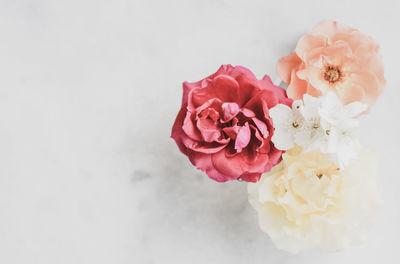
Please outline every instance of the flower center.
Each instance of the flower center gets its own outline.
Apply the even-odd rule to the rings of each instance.
[[[330,164],[332,165],[328,167],[321,170],[319,170],[315,172],[315,176],[319,179],[320,179],[325,176],[329,178],[331,178],[331,176],[338,173],[340,169],[341,168],[334,166],[336,165]]]
[[[325,80],[332,84],[338,81],[342,78],[342,73],[338,66],[327,66],[325,71],[324,76]]]

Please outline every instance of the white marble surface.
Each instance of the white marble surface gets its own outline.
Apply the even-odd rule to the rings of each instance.
[[[400,94],[399,49],[400,1],[310,1],[244,1],[210,0],[197,1],[107,0],[76,0],[62,1],[40,0],[0,0],[0,263],[38,263],[42,264],[75,263],[232,263],[400,263],[399,146],[399,99]],[[169,137],[171,127],[180,105],[182,80],[195,81],[217,70],[221,63],[241,64],[250,68],[260,77],[267,73],[276,78],[275,66],[279,57],[289,54],[298,38],[323,18],[332,18],[353,26],[372,36],[381,44],[388,84],[386,91],[369,116],[363,118],[360,137],[363,144],[376,150],[381,156],[380,183],[385,201],[366,244],[340,253],[330,254],[314,251],[293,255],[275,249],[267,235],[259,231],[256,215],[248,204],[245,184],[237,182],[219,184],[210,180],[190,165]]]

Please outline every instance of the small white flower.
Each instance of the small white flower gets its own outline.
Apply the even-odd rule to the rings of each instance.
[[[304,120],[303,130],[305,130],[302,134],[308,136],[305,138],[299,138],[296,140],[296,144],[303,147],[310,146],[314,142],[319,142],[324,135],[324,132],[321,126],[320,121],[320,117],[318,113],[319,108],[321,103],[319,99],[311,96],[306,93],[303,97],[303,104],[300,109],[301,114]]]
[[[278,105],[270,110],[270,115],[273,121],[275,130],[272,140],[275,145],[278,149],[285,150],[291,149],[294,145],[298,145],[302,147],[304,152],[318,150],[327,154],[331,154],[333,160],[342,168],[352,159],[355,157],[354,146],[354,132],[359,127],[358,115],[367,109],[367,106],[357,102],[352,103],[347,105],[343,105],[335,93],[331,92],[323,96],[316,98],[306,94],[303,97],[303,101],[299,100],[294,102],[291,109],[285,105]]]
[[[302,115],[301,117],[300,108],[302,103],[299,99],[299,101],[294,101],[291,108],[283,104],[277,104],[274,108],[270,109],[269,115],[273,120],[275,131],[272,140],[274,143],[275,147],[282,150],[286,150],[294,147],[295,143],[295,138],[301,138],[305,136],[301,134],[308,131],[302,129],[304,121]]]
[[[366,110],[367,106],[359,102],[355,102],[345,105],[342,104],[342,103],[335,93],[331,92],[321,98],[321,105],[318,111],[320,118],[320,122],[327,135],[324,140],[320,142],[320,150],[324,153],[336,153],[335,161],[336,161],[342,169],[348,162],[356,156],[354,148],[354,143],[355,141],[354,134],[359,125],[359,121],[356,117]]]

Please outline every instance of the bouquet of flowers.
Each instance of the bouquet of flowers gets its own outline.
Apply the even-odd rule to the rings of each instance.
[[[377,43],[371,38],[352,28],[333,21],[322,21],[308,34],[302,36],[292,54],[279,60],[277,67],[278,75],[288,85],[286,90],[274,84],[267,75],[260,81],[247,67],[224,65],[214,74],[194,83],[184,82],[181,108],[172,129],[172,136],[182,153],[186,155],[194,166],[203,171],[212,179],[219,182],[238,180],[248,182],[249,203],[258,212],[260,229],[269,235],[278,248],[294,253],[316,247],[329,251],[343,249],[364,240],[371,225],[372,216],[380,204],[381,200],[375,179],[377,172],[377,162],[373,153],[360,145],[355,135],[359,125],[358,116],[367,114],[384,89],[385,83],[382,60]]]

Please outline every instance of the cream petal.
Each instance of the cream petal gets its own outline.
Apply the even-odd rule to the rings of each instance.
[[[327,156],[319,152],[289,155],[287,151],[281,163],[268,173],[263,175],[258,183],[248,184],[249,201],[259,216],[259,222],[261,230],[269,234],[272,240],[278,248],[294,253],[314,248],[320,248],[326,251],[335,251],[363,242],[371,225],[371,220],[381,201],[380,194],[376,184],[375,176],[377,171],[376,160],[372,153],[360,147],[357,147],[357,158],[352,161],[342,170],[337,171],[337,165],[330,161]],[[321,169],[324,175],[319,178],[314,173]],[[286,189],[282,195],[282,187]]]

